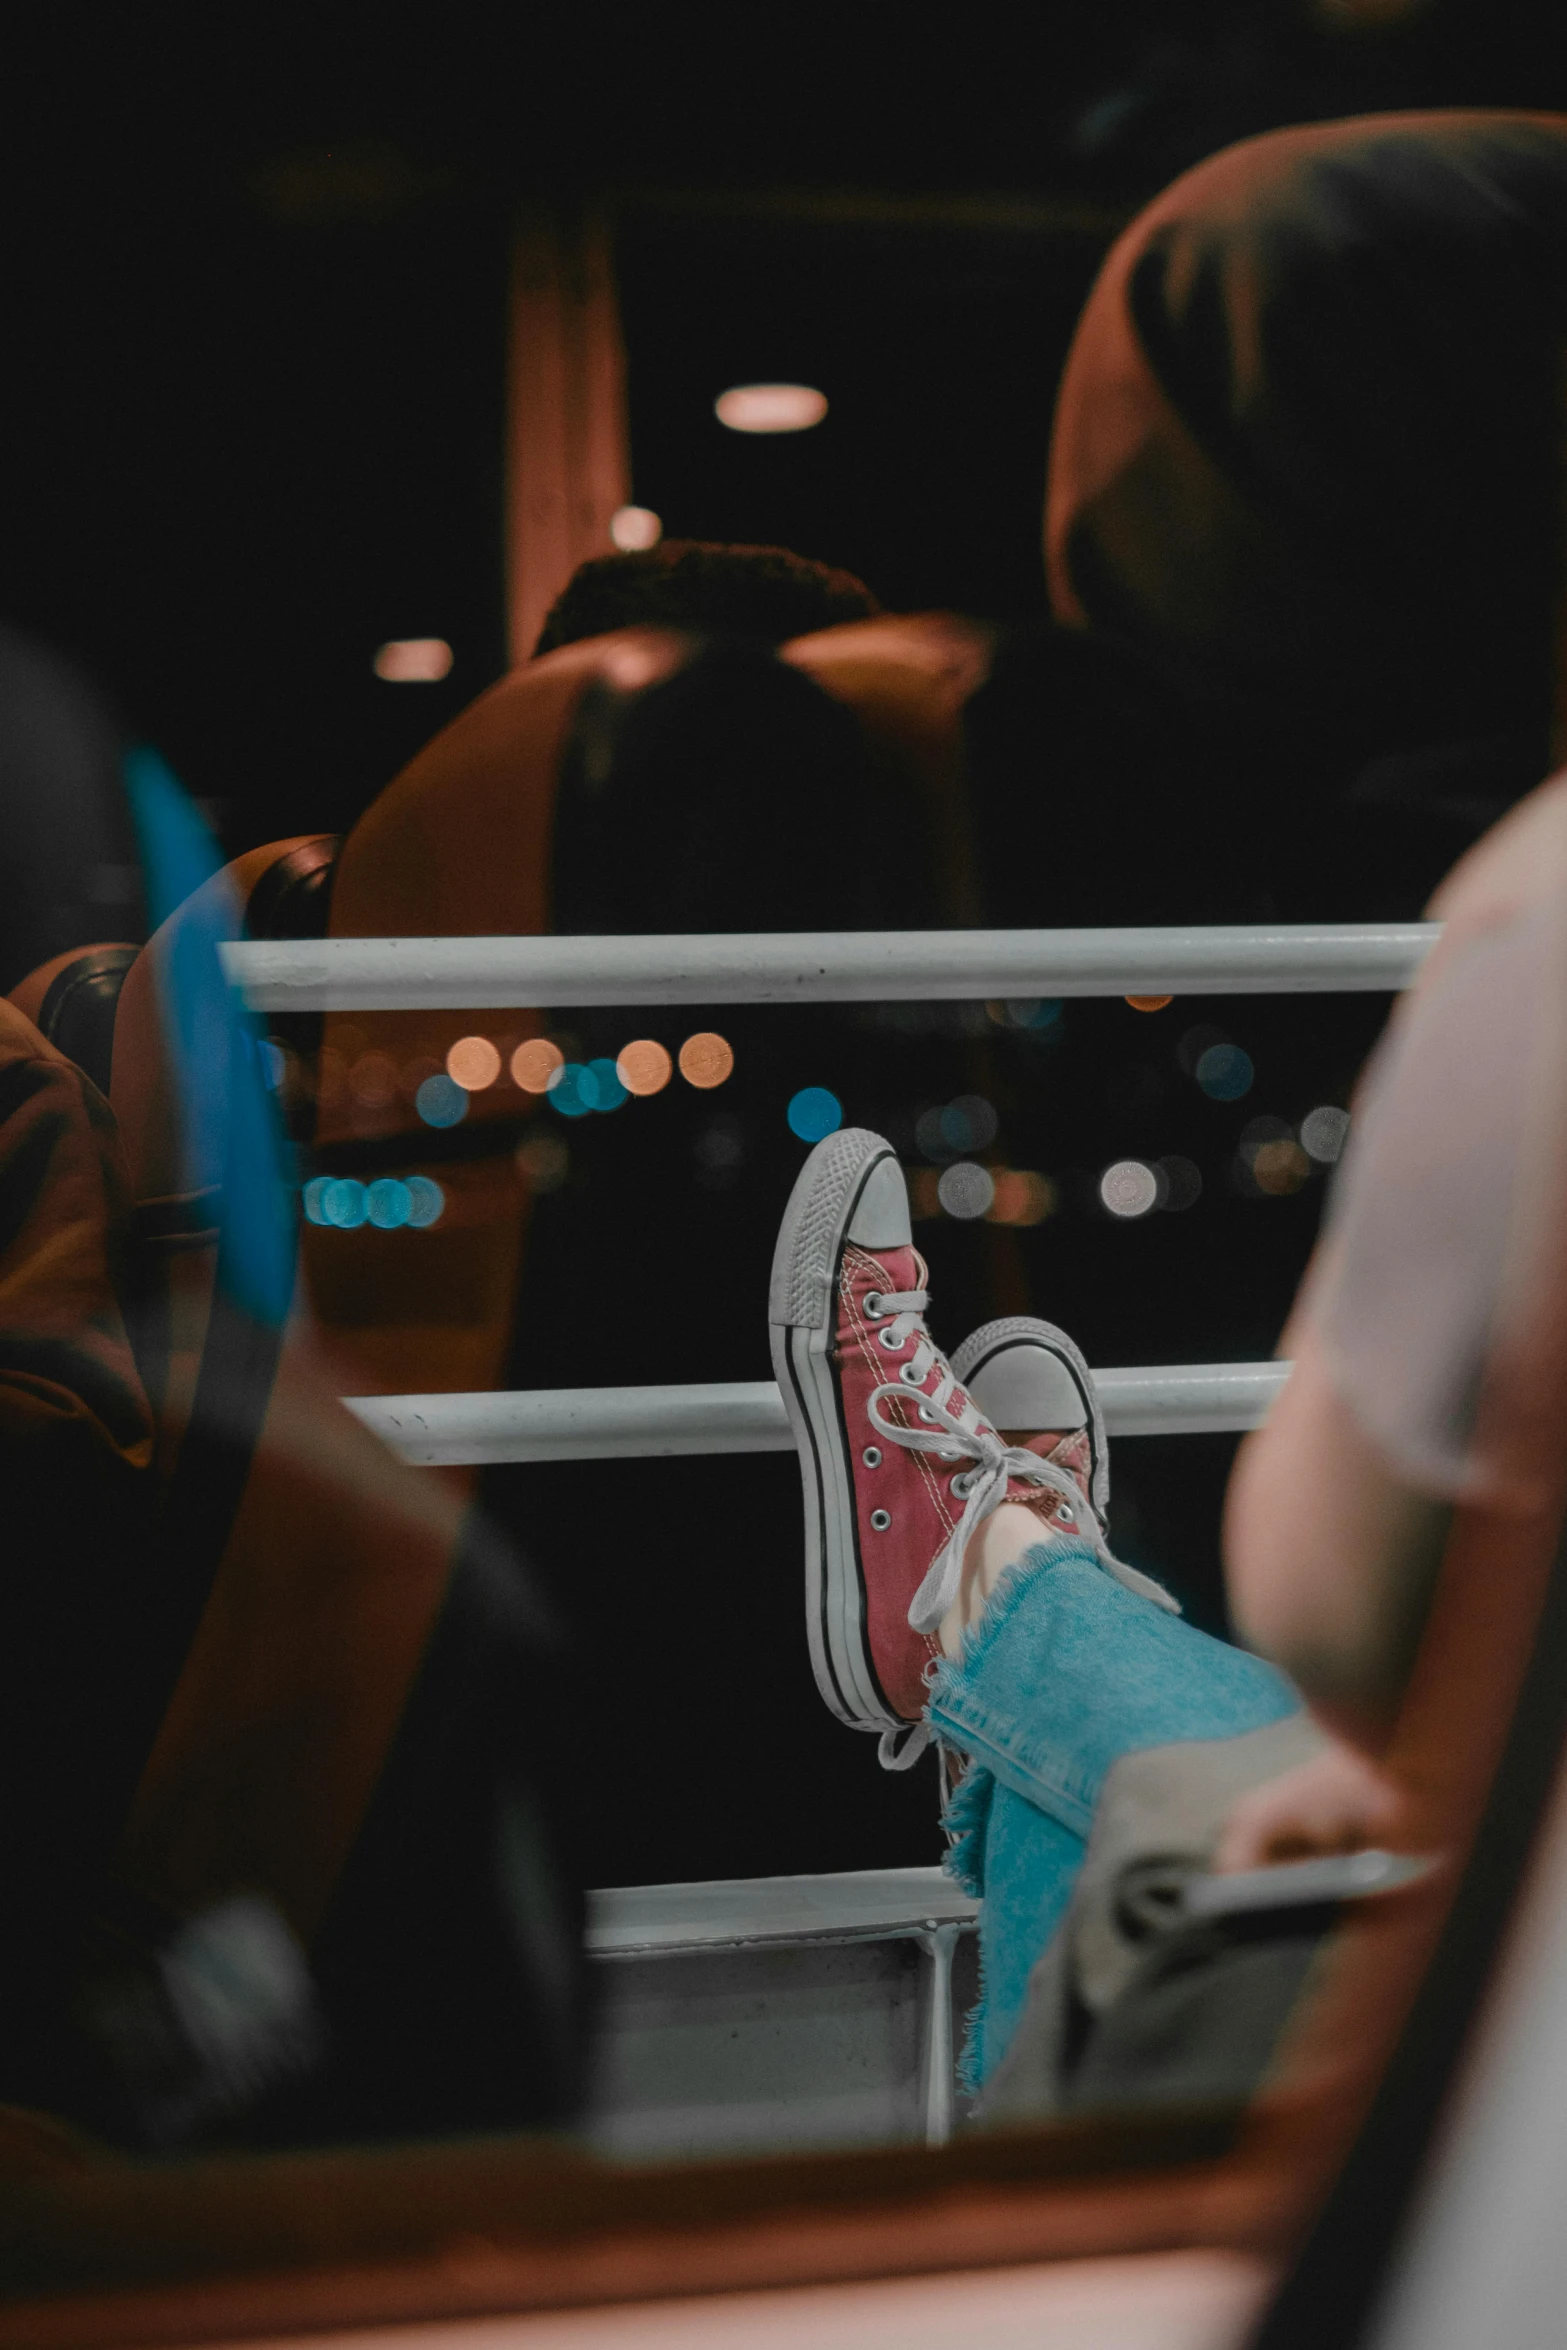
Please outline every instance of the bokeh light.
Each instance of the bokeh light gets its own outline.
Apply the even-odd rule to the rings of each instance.
[[[407,1223],[414,1229],[425,1229],[437,1222],[444,1210],[445,1196],[440,1184],[427,1176],[413,1176],[406,1179],[406,1188],[411,1199]]]
[[[1240,1047],[1230,1043],[1210,1045],[1196,1061],[1194,1073],[1199,1087],[1212,1100],[1227,1102],[1242,1099],[1254,1083],[1255,1071],[1251,1057]]]
[[[1212,1047],[1229,1043],[1229,1039],[1224,1031],[1211,1023],[1203,1022],[1185,1030],[1179,1039],[1176,1048],[1176,1060],[1188,1076],[1195,1076],[1197,1065],[1203,1054]]]
[[[949,1216],[961,1221],[971,1221],[985,1216],[995,1200],[995,1182],[989,1171],[975,1162],[961,1161],[946,1168],[938,1178],[937,1195],[941,1206]]]
[[[426,1226],[437,1220],[445,1204],[440,1186],[427,1177],[416,1176],[405,1179],[379,1178],[367,1186],[355,1180],[316,1177],[304,1186],[303,1201],[306,1216],[314,1225],[350,1230],[369,1224],[383,1230]]]
[[[479,1035],[468,1035],[451,1045],[446,1057],[446,1072],[453,1082],[469,1093],[485,1090],[498,1080],[503,1066],[500,1052],[491,1040]]]
[[[728,388],[714,401],[714,411],[720,423],[733,432],[752,434],[774,434],[798,432],[817,426],[828,412],[827,397],[814,387],[793,383],[758,383]]]
[[[1116,1162],[1106,1169],[1100,1179],[1099,1192],[1102,1203],[1111,1214],[1122,1219],[1134,1219],[1146,1215],[1159,1204],[1161,1185],[1156,1169],[1138,1159],[1127,1159]]]
[[[1008,999],[988,1002],[986,1008],[990,1018],[996,1025],[1023,1030],[1038,1030],[1050,1028],[1060,1020],[1063,1008],[1061,999]]]
[[[427,1124],[436,1128],[449,1128],[461,1122],[467,1115],[469,1098],[467,1092],[443,1072],[425,1079],[418,1087],[414,1105],[418,1115]]]
[[[389,1055],[379,1052],[368,1052],[356,1057],[348,1071],[348,1090],[354,1102],[366,1110],[387,1108],[397,1098],[400,1075],[398,1065]]]
[[[1171,1212],[1182,1212],[1195,1205],[1201,1194],[1203,1186],[1200,1171],[1190,1159],[1177,1155],[1167,1155],[1156,1161],[1156,1169],[1164,1177],[1165,1189],[1162,1206]]]
[[[688,1083],[701,1090],[712,1089],[724,1083],[734,1070],[734,1053],[727,1040],[716,1032],[699,1032],[687,1038],[680,1048],[678,1062],[681,1073]]]
[[[662,518],[651,509],[629,504],[616,509],[609,522],[609,535],[614,546],[622,552],[646,551],[657,545],[663,534]]]
[[[546,1038],[532,1038],[518,1046],[511,1057],[510,1069],[513,1080],[520,1089],[535,1094],[546,1093],[565,1064],[565,1056],[558,1045]]]
[[[342,1100],[347,1088],[347,1062],[343,1053],[332,1047],[324,1047],[317,1056],[315,1071],[315,1090],[317,1101],[323,1109],[335,1108]]]
[[[328,1224],[343,1229],[356,1229],[366,1221],[367,1213],[366,1187],[354,1179],[331,1179],[320,1197],[325,1219]]]
[[[288,1062],[285,1048],[269,1037],[260,1041],[257,1048],[263,1081],[269,1090],[277,1091],[283,1088],[288,1072]]]
[[[920,1114],[915,1125],[915,1144],[926,1158],[939,1162],[988,1148],[995,1138],[999,1123],[993,1104],[980,1095],[962,1095],[945,1105],[928,1108]]]
[[[1341,1155],[1347,1141],[1350,1125],[1349,1112],[1337,1106],[1323,1105],[1311,1110],[1300,1124],[1299,1140],[1311,1158],[1323,1164],[1334,1164]]]
[[[548,1093],[549,1104],[561,1115],[570,1118],[585,1116],[597,1107],[598,1084],[592,1068],[579,1063],[567,1062],[561,1068]]]
[[[1267,1144],[1283,1140],[1294,1140],[1292,1130],[1286,1122],[1274,1116],[1265,1115],[1250,1120],[1242,1130],[1237,1147],[1241,1158],[1248,1168],[1253,1167],[1259,1151]]]
[[[558,1190],[567,1179],[569,1172],[569,1153],[563,1138],[552,1134],[532,1135],[520,1145],[516,1154],[517,1165],[527,1179],[533,1191],[542,1194]]]
[[[915,1125],[916,1146],[925,1158],[940,1162],[951,1158],[954,1154],[945,1137],[942,1121],[942,1112],[940,1106],[927,1109],[920,1114]]]
[[[594,1098],[592,1107],[601,1113],[609,1113],[621,1107],[629,1097],[629,1091],[619,1076],[616,1062],[608,1057],[597,1057],[588,1064],[588,1071],[594,1082]]]
[[[620,1082],[630,1094],[641,1097],[651,1096],[667,1086],[673,1073],[673,1059],[662,1043],[649,1039],[637,1039],[622,1048],[615,1065]]]
[[[1154,1013],[1167,1008],[1174,998],[1169,995],[1126,995],[1125,1002],[1134,1010],[1145,1013]]]
[[[998,1120],[994,1107],[983,1097],[971,1094],[957,1097],[940,1112],[940,1127],[943,1138],[949,1147],[960,1152],[969,1152],[987,1148],[997,1134]]]
[[[1004,1169],[993,1172],[994,1197],[989,1214],[989,1221],[1010,1226],[1025,1227],[1040,1223],[1053,1213],[1058,1203],[1056,1188],[1050,1179],[1035,1171]]]
[[[407,640],[393,640],[381,645],[373,656],[374,675],[386,682],[439,682],[449,674],[453,665],[453,648],[444,640],[433,637]]]
[[[1288,1196],[1300,1190],[1311,1174],[1311,1163],[1304,1150],[1292,1139],[1282,1138],[1262,1143],[1251,1162],[1251,1174],[1258,1188],[1271,1196]]]
[[[412,1208],[412,1196],[406,1183],[396,1178],[379,1178],[367,1186],[366,1199],[367,1220],[375,1227],[386,1230],[396,1229],[408,1223]]]
[[[797,1091],[787,1105],[786,1120],[791,1131],[804,1142],[814,1144],[841,1128],[843,1117],[841,1102],[828,1088],[817,1086],[808,1086]]]

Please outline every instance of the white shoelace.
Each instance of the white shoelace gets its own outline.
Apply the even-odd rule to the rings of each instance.
[[[1128,1589],[1176,1613],[1179,1605],[1155,1581],[1113,1557],[1097,1515],[1070,1470],[1031,1451],[1004,1445],[959,1384],[925,1328],[922,1318],[930,1300],[925,1289],[900,1292],[870,1292],[864,1303],[868,1318],[885,1325],[887,1336],[900,1348],[917,1336],[916,1352],[901,1365],[898,1377],[876,1386],[867,1402],[867,1416],[879,1435],[903,1448],[948,1460],[969,1459],[975,1466],[952,1477],[950,1490],[964,1505],[960,1520],[929,1568],[910,1605],[907,1619],[916,1633],[934,1633],[957,1597],[967,1546],[980,1525],[1006,1500],[1009,1482],[1015,1478],[1061,1495],[1057,1527],[1041,1524],[1041,1537],[1076,1535],[1090,1546],[1103,1569]],[[881,1407],[884,1399],[900,1399],[915,1406],[922,1427],[887,1418]],[[937,1364],[941,1374],[934,1389],[926,1393],[923,1383]]]

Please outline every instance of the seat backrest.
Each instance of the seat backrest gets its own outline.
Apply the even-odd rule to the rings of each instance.
[[[9,1001],[31,1021],[48,1041],[77,1064],[106,1097],[110,1089],[114,1028],[123,981],[142,949],[132,943],[102,942],[56,955],[37,968],[9,992]]]
[[[183,1101],[169,1038],[169,972],[182,932],[201,911],[193,901],[170,916],[124,972],[117,1001],[109,1093],[126,1151],[131,1178],[138,1296],[138,1350],[158,1418],[160,1475],[171,1477],[189,1414],[206,1339],[216,1265],[220,1167],[193,1164],[195,1123]],[[235,860],[199,895],[204,903],[214,891],[259,935],[307,936],[324,915],[336,837],[315,834],[266,845]]]
[[[332,936],[804,928],[971,922],[978,916],[963,791],[961,711],[989,663],[989,632],[939,616],[852,624],[770,652],[643,628],[572,645],[514,671],[440,734],[382,794],[346,841],[333,883]],[[541,1103],[509,1081],[510,1054],[549,1022],[527,1012],[355,1012],[326,1019],[316,1128],[318,1164],[333,1175],[431,1175],[445,1194],[440,1224],[425,1233],[310,1227],[303,1237],[312,1310],[366,1391],[493,1388],[507,1369],[533,1180],[514,1152]],[[500,1080],[470,1096],[462,1122],[442,1133],[421,1126],[411,1096],[465,1034],[482,1035],[501,1053]]]

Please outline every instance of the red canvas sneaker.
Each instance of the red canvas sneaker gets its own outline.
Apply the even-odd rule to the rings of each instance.
[[[1101,1531],[1107,1530],[1109,1503],[1109,1452],[1103,1416],[1090,1370],[1076,1344],[1055,1325],[1036,1317],[1012,1316],[988,1323],[968,1337],[952,1355],[953,1371],[983,1415],[1012,1441],[1068,1467],[1094,1510]]]
[[[823,1698],[844,1723],[879,1734],[884,1767],[907,1768],[923,1748],[928,1672],[940,1653],[935,1635],[957,1592],[967,1543],[981,1522],[1004,1501],[1021,1502],[1040,1515],[1043,1529],[1083,1541],[1120,1580],[1133,1579],[1108,1553],[1100,1524],[1071,1465],[1007,1444],[962,1386],[926,1328],[926,1268],[913,1246],[903,1174],[889,1143],[863,1130],[846,1128],[818,1145],[802,1169],[783,1221],[773,1266],[769,1313],[775,1371],[797,1441],[805,1493],[807,1629],[813,1666]]]

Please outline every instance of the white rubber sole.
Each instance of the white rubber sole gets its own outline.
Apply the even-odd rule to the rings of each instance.
[[[821,1697],[837,1718],[851,1728],[873,1733],[906,1727],[905,1719],[891,1708],[876,1679],[867,1640],[865,1590],[858,1545],[848,1439],[832,1360],[839,1268],[851,1223],[876,1170],[897,1157],[885,1140],[862,1129],[844,1129],[818,1144],[800,1173],[784,1217],[774,1257],[769,1313],[773,1368],[796,1441],[804,1492],[806,1629],[813,1671]]]

